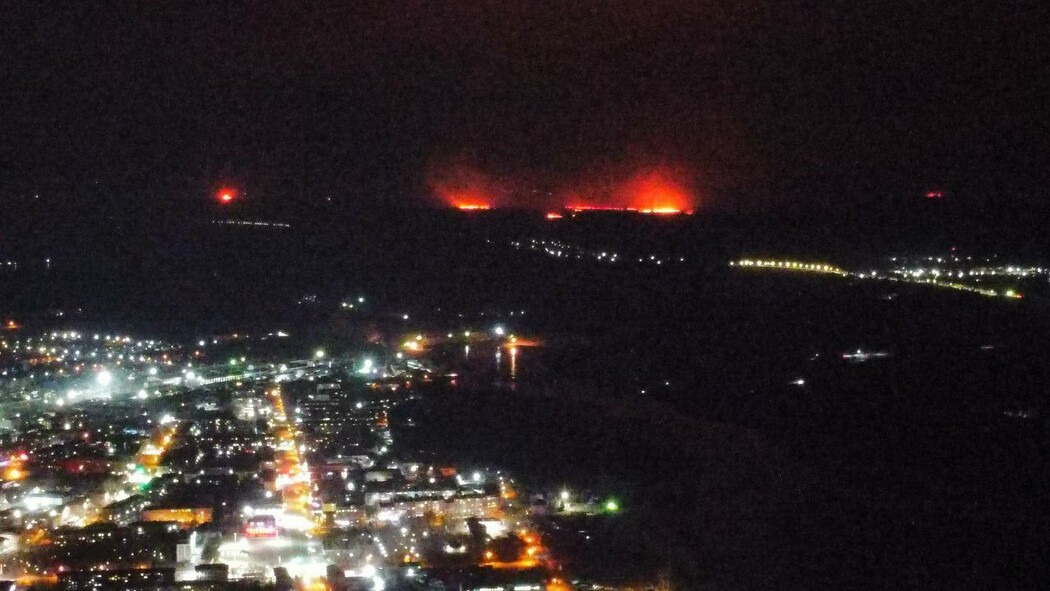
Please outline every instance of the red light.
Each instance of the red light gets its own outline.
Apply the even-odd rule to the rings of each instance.
[[[557,212],[550,212],[546,214],[546,219],[551,220],[560,219],[564,218],[562,214]]]
[[[278,536],[278,530],[274,517],[267,515],[254,517],[248,520],[244,529],[244,533],[247,537],[254,538],[273,538]]]
[[[261,526],[250,526],[245,528],[245,536],[252,538],[272,538],[277,537],[278,533],[275,527]]]
[[[224,204],[228,204],[232,202],[236,199],[237,195],[236,191],[228,188],[224,188],[219,191],[218,196],[219,201]]]
[[[925,194],[926,199],[939,199],[944,197],[944,193],[941,191],[930,191]]]

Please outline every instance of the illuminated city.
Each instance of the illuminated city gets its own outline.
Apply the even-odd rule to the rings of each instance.
[[[512,380],[520,351],[537,343],[497,327],[444,334],[410,335],[392,350],[336,354],[319,346],[303,359],[228,353],[250,343],[263,350],[271,342],[295,338],[285,333],[218,335],[182,345],[121,335],[81,333],[73,330],[30,336],[13,329],[2,340],[2,393],[8,442],[3,456],[4,526],[19,532],[3,560],[4,569],[24,584],[55,582],[67,572],[115,573],[174,564],[169,583],[292,578],[311,588],[328,585],[334,567],[347,579],[364,581],[372,590],[423,574],[419,568],[497,567],[494,575],[462,570],[468,580],[505,579],[521,589],[559,589],[559,562],[543,544],[536,510],[516,479],[496,466],[438,464],[425,452],[404,450],[394,438],[390,415],[401,405],[430,391],[454,388],[457,375],[434,370],[426,352],[437,347],[507,353]],[[560,490],[551,511],[608,516],[621,510],[612,498],[581,497],[569,490]]]

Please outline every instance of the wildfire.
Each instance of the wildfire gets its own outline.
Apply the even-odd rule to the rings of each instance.
[[[619,191],[630,205],[628,207],[643,213],[656,214],[673,214],[692,211],[693,200],[688,190],[675,177],[671,170],[664,168],[657,168],[634,175]]]
[[[585,180],[571,182],[561,191],[547,192],[526,188],[544,184],[540,181],[498,179],[470,166],[460,165],[431,170],[427,179],[432,192],[444,205],[466,211],[475,211],[509,207],[541,210],[547,220],[561,219],[565,214],[595,211],[624,212],[663,216],[691,214],[695,208],[696,200],[688,181],[689,175],[681,169],[665,165],[636,168],[629,172],[618,170],[585,175]]]
[[[431,169],[427,180],[434,195],[445,205],[466,211],[488,210],[496,206],[508,192],[498,181],[474,167],[463,165],[456,165]]]

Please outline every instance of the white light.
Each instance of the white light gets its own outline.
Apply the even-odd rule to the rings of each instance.
[[[504,328],[501,326],[496,326],[494,329],[494,333],[498,336],[502,336],[506,333],[505,332]]]
[[[109,385],[112,381],[113,377],[111,373],[106,369],[101,369],[96,375],[96,381],[99,385],[104,386]]]
[[[314,354],[315,358],[319,359],[324,357],[326,352],[322,349],[318,349]]]
[[[141,390],[139,390],[136,396],[139,399],[146,399],[148,395],[145,389]]]
[[[157,375],[158,371],[159,370],[155,367],[150,367],[148,371],[149,375],[154,376],[152,375]]]

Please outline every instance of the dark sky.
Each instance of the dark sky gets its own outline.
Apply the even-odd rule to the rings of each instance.
[[[604,169],[669,164],[687,170],[705,205],[763,205],[767,194],[786,194],[816,206],[936,186],[955,191],[1041,194],[1050,146],[1044,105],[1050,94],[1038,3],[993,2],[633,1],[518,1],[414,2],[133,2],[5,3],[0,48],[0,185],[20,190],[77,186],[94,180],[136,196],[199,195],[227,181],[262,199],[283,200],[289,195],[383,203],[423,198],[428,169],[462,162],[519,186],[556,187]]]

